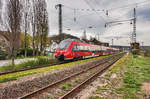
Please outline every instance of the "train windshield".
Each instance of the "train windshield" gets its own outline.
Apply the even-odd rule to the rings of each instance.
[[[61,41],[58,47],[58,48],[62,50],[63,49],[67,49],[71,42],[72,41],[65,40],[63,41]]]

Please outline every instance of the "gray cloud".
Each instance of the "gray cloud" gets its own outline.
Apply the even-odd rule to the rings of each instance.
[[[132,32],[132,25],[130,25],[130,22],[125,22],[124,21],[122,25],[115,25],[110,27],[104,28],[105,21],[110,22],[110,21],[119,20],[129,19],[129,18],[133,17],[133,9],[135,5],[125,8],[116,8],[119,7],[139,2],[142,2],[143,0],[95,0],[86,0],[90,3],[89,4],[88,6],[84,0],[46,0],[48,1],[49,21],[50,31],[50,35],[57,34],[58,34],[58,13],[55,7],[56,4],[61,3],[64,5],[63,10],[63,23],[64,27],[63,28],[65,33],[71,34],[76,36],[81,37],[83,33],[83,30],[86,29],[88,37],[92,36],[95,37],[99,32],[100,34],[101,40],[110,42],[111,40],[106,39],[107,37],[112,36],[130,36]],[[138,15],[137,24],[137,36],[138,41],[144,41],[146,45],[150,45],[150,40],[146,37],[149,36],[150,38],[150,34],[147,32],[150,32],[149,25],[150,25],[150,21],[145,20],[145,18],[149,18],[150,12],[150,8],[148,4],[145,5],[137,7],[137,17]],[[71,8],[82,9],[93,9],[91,8],[103,10],[111,9],[109,11],[109,16],[106,16],[106,12],[97,12],[97,13],[93,11],[81,11],[77,10],[75,15],[74,10]],[[128,45],[127,40],[130,42],[130,38],[123,38],[115,41],[116,45]],[[93,26],[97,28],[89,29],[87,29],[87,27],[91,26],[95,25]],[[74,17],[76,17],[77,21],[78,22],[74,22]],[[72,29],[70,31],[66,30],[68,29]],[[142,21],[144,20],[145,22]]]
[[[150,20],[150,7],[147,7],[139,9],[138,8],[137,15],[143,19],[143,20],[147,20],[149,18]]]

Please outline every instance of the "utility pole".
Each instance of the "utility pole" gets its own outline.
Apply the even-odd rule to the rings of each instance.
[[[86,40],[87,39],[86,34],[86,30],[84,30],[83,34],[83,38]]]
[[[133,28],[132,39],[132,43],[136,43],[136,9],[134,7],[134,15],[133,24]]]
[[[62,6],[64,5],[60,4],[59,4],[55,6],[57,10],[58,7],[58,22],[59,26],[58,24],[59,30],[59,35],[62,34]]]
[[[112,39],[112,47],[114,43],[114,39]]]
[[[98,33],[98,39],[100,42],[100,33]]]
[[[142,47],[144,50],[144,42],[140,42],[142,43]]]

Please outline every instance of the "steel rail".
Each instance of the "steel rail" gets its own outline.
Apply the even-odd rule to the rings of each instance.
[[[67,60],[69,61],[64,61],[56,63],[49,64],[45,65],[40,65],[36,66],[23,69],[16,70],[5,72],[0,72],[0,76],[8,74],[20,72],[34,69],[42,68],[51,66],[63,64],[75,61],[76,60],[69,60],[71,61]],[[90,57],[93,58],[95,57]],[[88,59],[90,58],[85,58]],[[84,60],[86,59],[81,59]]]
[[[95,73],[94,72],[94,76],[93,74],[90,78],[88,78],[80,84],[78,85],[70,91],[63,96],[58,99],[73,99],[68,97],[73,97],[74,95],[75,94],[76,94],[81,91],[81,88],[87,84],[93,81],[94,79],[105,71],[111,66],[118,61],[121,57],[120,57],[114,61],[110,64],[107,65],[107,66],[100,70]]]
[[[63,64],[68,62],[58,62],[60,63],[56,63],[45,65],[41,65],[28,68],[24,69],[17,70],[5,72],[0,72],[0,76],[3,75],[14,73],[25,71],[35,69],[47,67],[57,65]]]
[[[104,64],[112,59],[117,56],[120,57],[118,56],[123,54],[118,54],[116,55],[104,58],[99,61],[101,62],[89,68],[74,74],[70,76],[58,81],[48,85],[39,89],[27,94],[23,96],[18,98],[19,99],[25,99],[31,97],[31,96],[40,92],[46,89],[56,85],[71,78],[79,75],[85,72],[98,66]]]

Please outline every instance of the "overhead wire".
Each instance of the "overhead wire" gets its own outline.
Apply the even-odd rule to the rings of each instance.
[[[106,9],[110,11],[113,10],[120,9],[130,7],[136,5],[137,6],[143,3],[150,2],[150,0],[144,0],[146,1],[135,3],[126,5],[118,7],[108,9]]]
[[[135,3],[126,5],[119,7],[107,9],[108,11],[117,10],[123,8],[129,9],[126,7],[130,7],[136,5],[138,8],[140,4],[146,5],[142,3],[145,3],[150,2],[150,0],[146,0],[146,1]],[[75,10],[86,11],[96,11],[97,15],[99,11],[103,11],[101,12],[107,11],[105,9],[99,10],[101,9],[93,9],[93,6],[92,9],[77,9]],[[68,6],[67,6],[69,8],[73,10],[76,9]],[[91,7],[92,6],[88,4],[90,3],[86,1],[84,2],[89,3],[87,4]],[[95,0],[95,2],[98,6],[98,2]]]
[[[91,15],[91,13],[89,14],[88,14],[77,16],[75,16],[79,18],[83,16]],[[74,9],[68,6],[66,7],[67,6],[63,6],[72,10]],[[72,19],[67,17],[67,20],[72,21],[70,20],[74,20]],[[77,22],[75,23],[80,24],[78,25],[82,26],[81,23]],[[85,28],[84,26],[83,28]],[[94,13],[92,13],[92,14],[93,14]],[[66,23],[66,20],[65,21]]]
[[[74,10],[74,9],[82,11],[96,11],[97,15],[99,11],[103,11],[102,12],[106,11],[106,9],[101,9],[103,10],[97,9],[96,9],[90,5],[88,1],[84,0],[86,3],[86,5],[87,3],[89,7],[93,9],[82,9],[76,8],[78,9],[70,7],[65,5],[65,7],[69,8],[70,9]],[[129,7],[136,5],[138,8],[140,4],[146,5],[142,3],[150,2],[150,0],[146,0],[146,1],[135,3],[122,6],[114,8],[111,8],[107,9],[108,11],[117,10],[122,8],[126,8],[126,10],[128,6]],[[98,6],[98,2],[95,0],[95,2]]]
[[[105,22],[107,21],[98,13],[96,13],[98,12],[94,10],[94,11],[99,17],[101,19]],[[84,0],[87,5],[92,9],[94,9],[94,7],[90,5],[88,1],[86,0]]]
[[[125,8],[127,9],[128,7],[135,6],[135,5],[139,7],[139,5],[143,4],[144,3],[149,2],[149,0],[147,0],[142,2],[130,4],[119,7],[107,9],[108,11],[112,11],[118,9],[116,10],[120,9]],[[79,9],[81,10],[77,9],[76,10],[77,10],[80,11],[94,11],[100,18],[101,19],[105,22],[106,22],[104,18],[100,15],[99,16],[98,10],[101,11],[99,10],[101,9],[97,9],[97,12],[96,10],[88,1],[84,0],[86,3],[91,9],[92,10],[84,9]],[[76,9],[73,8],[65,5],[65,7],[66,7],[73,10],[74,10]],[[95,0],[95,2],[98,2],[96,0]],[[72,19],[70,18],[70,20],[74,20]],[[101,10],[102,11],[104,12],[104,10]],[[96,3],[96,5],[97,4],[99,3]],[[80,25],[82,26],[81,23]],[[113,18],[112,16],[111,18]],[[117,19],[116,17],[115,19]],[[87,13],[87,15],[88,15],[88,14]],[[89,15],[90,15],[90,14],[89,13]],[[81,14],[81,16],[82,16],[82,15]],[[83,14],[83,16],[84,16],[84,15]],[[85,14],[85,16],[86,16],[86,15]],[[76,17],[77,17],[77,16],[76,15]],[[109,17],[110,19],[110,16]]]

